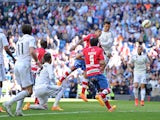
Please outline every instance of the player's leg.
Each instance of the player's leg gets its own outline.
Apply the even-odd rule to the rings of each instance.
[[[74,66],[71,67],[71,68],[66,71],[65,72],[64,74],[60,79],[57,84],[60,86],[65,79],[75,70],[78,69]]]
[[[111,90],[108,86],[109,86],[108,83],[108,81],[107,81],[105,76],[103,74],[97,75],[95,79],[97,80],[99,86],[97,87],[100,87],[96,89],[101,89],[99,90],[103,92],[101,92],[98,94],[97,94],[95,98],[99,101],[100,105],[105,106],[106,106],[109,112],[113,112],[116,108],[116,106],[115,105],[111,106],[106,96],[108,94],[112,91]]]
[[[39,104],[32,104],[31,106],[30,102],[28,102],[24,105],[23,110],[36,109],[47,109],[45,108],[44,108],[42,102],[43,104],[43,100],[45,100],[45,97],[48,96],[48,92],[46,86],[35,86],[34,91],[35,96],[37,99],[41,99],[41,105],[39,101]]]
[[[3,82],[2,84],[3,80],[5,80],[5,72],[3,64],[0,64],[0,100],[1,98],[2,94],[2,90]],[[0,112],[5,112],[5,109],[4,111],[2,107],[0,107]]]
[[[24,106],[24,110],[30,110],[28,109],[39,110],[47,110],[48,109],[47,105],[48,97],[45,93],[44,95],[39,97],[37,95],[37,97],[39,100],[39,104],[30,104],[29,102],[25,104],[27,105]]]
[[[39,101],[39,104],[31,104],[29,107],[29,109],[40,110],[47,110],[48,108],[47,103],[48,99],[48,95],[47,94],[43,94],[42,96],[37,97]]]
[[[76,60],[75,65],[76,68],[82,68],[80,69],[84,71],[83,74],[83,78],[81,82],[82,84],[82,88],[80,96],[81,100],[82,98],[85,102],[89,102],[88,101],[86,97],[85,92],[88,87],[88,80],[86,75],[86,71],[84,70],[86,70],[85,61],[83,60]]]
[[[63,109],[59,107],[59,102],[63,95],[66,88],[62,88],[60,92],[59,90],[59,93],[56,95],[54,105],[53,103],[51,110],[53,111],[57,111],[55,110],[59,111],[62,111]]]
[[[84,65],[85,64],[84,61],[85,60],[77,60],[79,59],[75,60],[74,66],[73,66],[69,69],[67,71],[66,70],[64,74],[60,79],[58,85],[61,85],[63,80],[64,80],[74,71],[78,68],[81,68],[82,66],[82,61]]]
[[[63,95],[65,90],[69,85],[69,82],[67,81],[63,81],[61,90],[59,91],[55,98],[55,101],[52,106],[51,110],[56,111],[62,111],[63,109],[59,107],[59,102]]]
[[[21,111],[24,99],[21,100],[17,101],[17,103],[15,115],[18,116],[23,116],[22,109]]]
[[[134,75],[134,86],[133,90],[135,101],[135,106],[138,106],[138,102],[139,102],[138,98],[139,86],[139,75]]]
[[[60,82],[61,82],[69,76],[70,74],[71,73],[78,68],[81,68],[82,66],[82,62],[83,62],[85,61],[83,60],[77,60],[79,59],[75,60],[74,66],[73,66],[67,71],[65,73],[60,80]],[[85,63],[83,63],[83,64],[84,64]]]
[[[17,94],[15,95],[17,96],[15,96],[8,101],[4,103],[3,102],[3,106],[6,108],[8,114],[11,116],[13,116],[12,112],[11,111],[11,107],[13,104],[13,103],[23,99],[26,97],[31,95],[32,93],[32,89],[33,83],[30,72],[30,66],[20,63],[22,64],[17,63],[15,66],[15,70],[14,70],[17,82],[21,87],[22,89],[22,91]],[[19,106],[23,106],[21,105],[20,104],[22,104],[22,102],[21,102],[19,103]]]
[[[143,76],[142,74],[140,78],[141,80],[141,86],[140,84],[141,90],[140,94],[141,96],[141,103],[140,101],[141,106],[144,106],[144,101],[146,93],[145,84],[147,83],[146,79],[146,75],[144,73]]]
[[[86,72],[84,70],[83,77],[84,75],[82,82],[82,88],[80,96],[81,100],[82,98],[85,102],[89,102],[88,101],[86,97],[85,92],[88,86],[88,80],[86,74]]]
[[[38,66],[34,66],[33,68],[32,66],[32,73],[34,81],[35,81],[36,77],[36,73],[38,69]],[[39,104],[39,102],[38,98],[35,98],[34,104]]]
[[[38,98],[35,98],[34,104],[39,104],[39,102]]]
[[[48,90],[48,96],[56,96],[55,101],[56,105],[55,103],[55,107],[54,104],[51,109],[51,110],[55,111],[53,110],[64,110],[62,109],[58,106],[58,104],[64,92],[64,90],[62,86],[63,86],[63,83],[67,82],[65,81],[64,80],[61,87],[56,85],[53,85],[49,87],[48,88],[47,92]]]

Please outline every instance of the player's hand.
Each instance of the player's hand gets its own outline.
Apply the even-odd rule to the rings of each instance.
[[[110,53],[108,53],[107,57],[110,59],[112,56],[112,54]]]
[[[41,68],[42,66],[40,62],[38,61],[37,60],[36,65]]]
[[[61,80],[60,82],[59,80],[57,83],[58,86],[61,86],[62,84]]]
[[[13,62],[15,65],[16,60],[17,59],[13,58]]]

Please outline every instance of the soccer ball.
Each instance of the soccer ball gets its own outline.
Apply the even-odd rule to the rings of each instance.
[[[142,27],[145,28],[149,28],[151,25],[151,21],[147,19],[142,22]]]

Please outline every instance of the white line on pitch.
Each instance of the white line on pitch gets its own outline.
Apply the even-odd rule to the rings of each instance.
[[[40,116],[47,115],[51,115],[58,114],[56,115],[61,114],[74,114],[85,113],[89,113],[93,112],[91,113],[100,112],[107,112],[105,111],[76,111],[74,112],[58,112],[46,113],[42,113],[30,114],[26,114],[23,116],[38,116],[42,115]],[[136,112],[134,113],[139,112],[144,112],[148,113],[153,112],[160,112],[157,110],[148,110],[144,111],[136,110],[132,110],[124,111],[126,110],[122,111],[124,110],[118,110],[120,111],[116,110],[115,112],[117,112],[121,113],[119,112],[124,113],[130,113],[134,112],[132,113]],[[0,118],[10,117],[8,115],[1,115]]]

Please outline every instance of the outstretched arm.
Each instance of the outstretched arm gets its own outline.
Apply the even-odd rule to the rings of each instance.
[[[7,54],[13,59],[14,62],[14,64],[16,60],[13,56],[11,52],[8,47],[9,46],[4,46],[4,48]]]
[[[35,48],[34,47],[30,47],[30,54],[35,61],[38,66],[41,67],[41,65],[39,61],[38,62],[37,54],[35,52]]]
[[[75,50],[75,48],[79,45],[83,43],[83,39],[79,40],[76,44],[77,45],[72,46],[70,50],[71,51]]]

